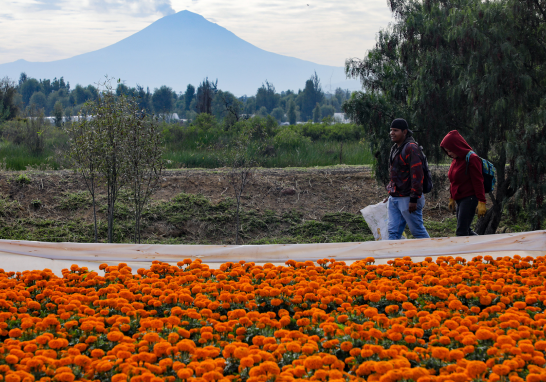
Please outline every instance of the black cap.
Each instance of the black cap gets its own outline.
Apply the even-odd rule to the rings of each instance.
[[[406,120],[401,118],[396,118],[398,119],[393,120],[390,127],[391,128],[402,130],[403,130],[410,129]]]

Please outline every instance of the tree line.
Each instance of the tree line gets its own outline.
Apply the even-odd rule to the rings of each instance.
[[[273,84],[266,80],[254,95],[237,97],[230,92],[218,88],[218,80],[213,81],[206,78],[196,86],[188,84],[186,90],[178,93],[166,85],[151,90],[140,85],[130,87],[121,82],[113,90],[117,96],[125,95],[137,99],[140,108],[150,114],[160,115],[169,118],[174,112],[182,119],[194,120],[199,113],[213,114],[219,121],[225,118],[237,120],[242,116],[258,115],[263,117],[271,115],[279,122],[288,122],[294,124],[299,121],[312,121],[319,122],[326,118],[332,118],[335,112],[342,112],[342,103],[350,97],[350,91],[337,88],[333,94],[324,92],[317,74],[315,72],[306,82],[304,88],[297,91],[289,90],[278,93]],[[0,122],[13,119],[17,116],[23,117],[40,111],[45,116],[53,117],[58,125],[81,111],[87,101],[95,101],[100,94],[96,85],[76,85],[73,89],[63,77],[51,79],[36,79],[21,73],[18,83],[7,78],[0,79]]]

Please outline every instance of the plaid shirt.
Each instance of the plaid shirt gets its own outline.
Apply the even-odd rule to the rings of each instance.
[[[423,182],[424,176],[423,172],[421,152],[417,143],[412,137],[408,137],[402,146],[398,147],[395,143],[391,150],[390,161],[390,181],[387,186],[387,190],[391,196],[400,197],[410,197],[410,202],[415,203],[422,196],[423,190]]]

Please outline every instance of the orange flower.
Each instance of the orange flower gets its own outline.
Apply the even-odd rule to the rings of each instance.
[[[377,373],[381,375],[383,375],[393,369],[393,365],[391,363],[383,361],[376,363],[374,368]]]
[[[107,338],[109,341],[116,342],[120,341],[124,337],[123,333],[116,331],[112,331],[107,334]]]
[[[17,356],[13,355],[9,355],[5,357],[5,361],[10,364],[17,364],[19,362],[19,358]]]
[[[487,366],[484,362],[480,361],[470,361],[469,363],[468,361],[466,368],[468,375],[472,378],[476,378],[483,374],[487,370]]]
[[[508,366],[504,365],[494,365],[492,369],[493,373],[494,373],[501,376],[506,375],[510,372],[510,368]]]
[[[432,357],[443,360],[447,359],[447,358],[449,355],[449,351],[447,348],[443,347],[434,347],[432,350]]]
[[[317,356],[313,356],[306,358],[304,361],[304,367],[307,369],[311,370],[315,370],[321,368],[323,363],[321,358]]]

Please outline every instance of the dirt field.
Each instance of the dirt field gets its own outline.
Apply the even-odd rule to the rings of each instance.
[[[358,234],[358,225],[362,219],[359,211],[368,205],[377,203],[387,195],[384,189],[378,186],[369,167],[353,166],[335,166],[337,167],[302,169],[261,169],[257,171],[252,181],[245,191],[242,200],[244,215],[243,222],[249,222],[253,216],[264,220],[264,216],[273,217],[273,226],[267,223],[262,227],[252,225],[246,228],[246,242],[271,242],[284,237],[301,236],[300,240],[288,241],[317,241],[303,238],[309,233],[302,234],[294,224],[302,226],[309,222],[322,222],[327,215],[329,224],[337,222],[336,229],[341,229],[349,223]],[[73,224],[89,228],[92,222],[92,212],[85,186],[79,177],[68,171],[49,172],[5,173],[0,174],[0,192],[2,196],[0,214],[3,238],[34,239],[39,230],[35,227],[49,226],[52,230]],[[144,232],[146,240],[203,243],[230,243],[231,232],[228,228],[232,223],[234,205],[232,201],[230,207],[225,209],[224,219],[214,221],[209,210],[200,210],[195,207],[177,207],[180,214],[186,208],[186,218],[177,220],[173,218],[175,211],[150,213]],[[152,205],[165,207],[182,193],[196,195],[207,201],[210,208],[234,199],[234,193],[228,181],[227,169],[195,170],[168,170],[162,179],[160,189],[154,194]],[[424,215],[426,221],[439,223],[452,217],[446,209],[448,197],[445,185],[441,185],[439,198],[428,194]],[[87,241],[84,237],[89,234],[82,231],[80,236],[69,241]],[[58,234],[49,241],[66,240],[65,234]],[[297,216],[297,221],[285,222],[287,215]],[[129,221],[120,230],[130,230]],[[120,221],[128,220],[127,216],[121,213]],[[100,211],[99,217],[103,222],[105,214]],[[340,216],[344,219],[332,220],[332,216]],[[125,235],[118,241],[128,241]],[[11,229],[20,234],[10,234]],[[98,203],[104,205],[104,197]]]

